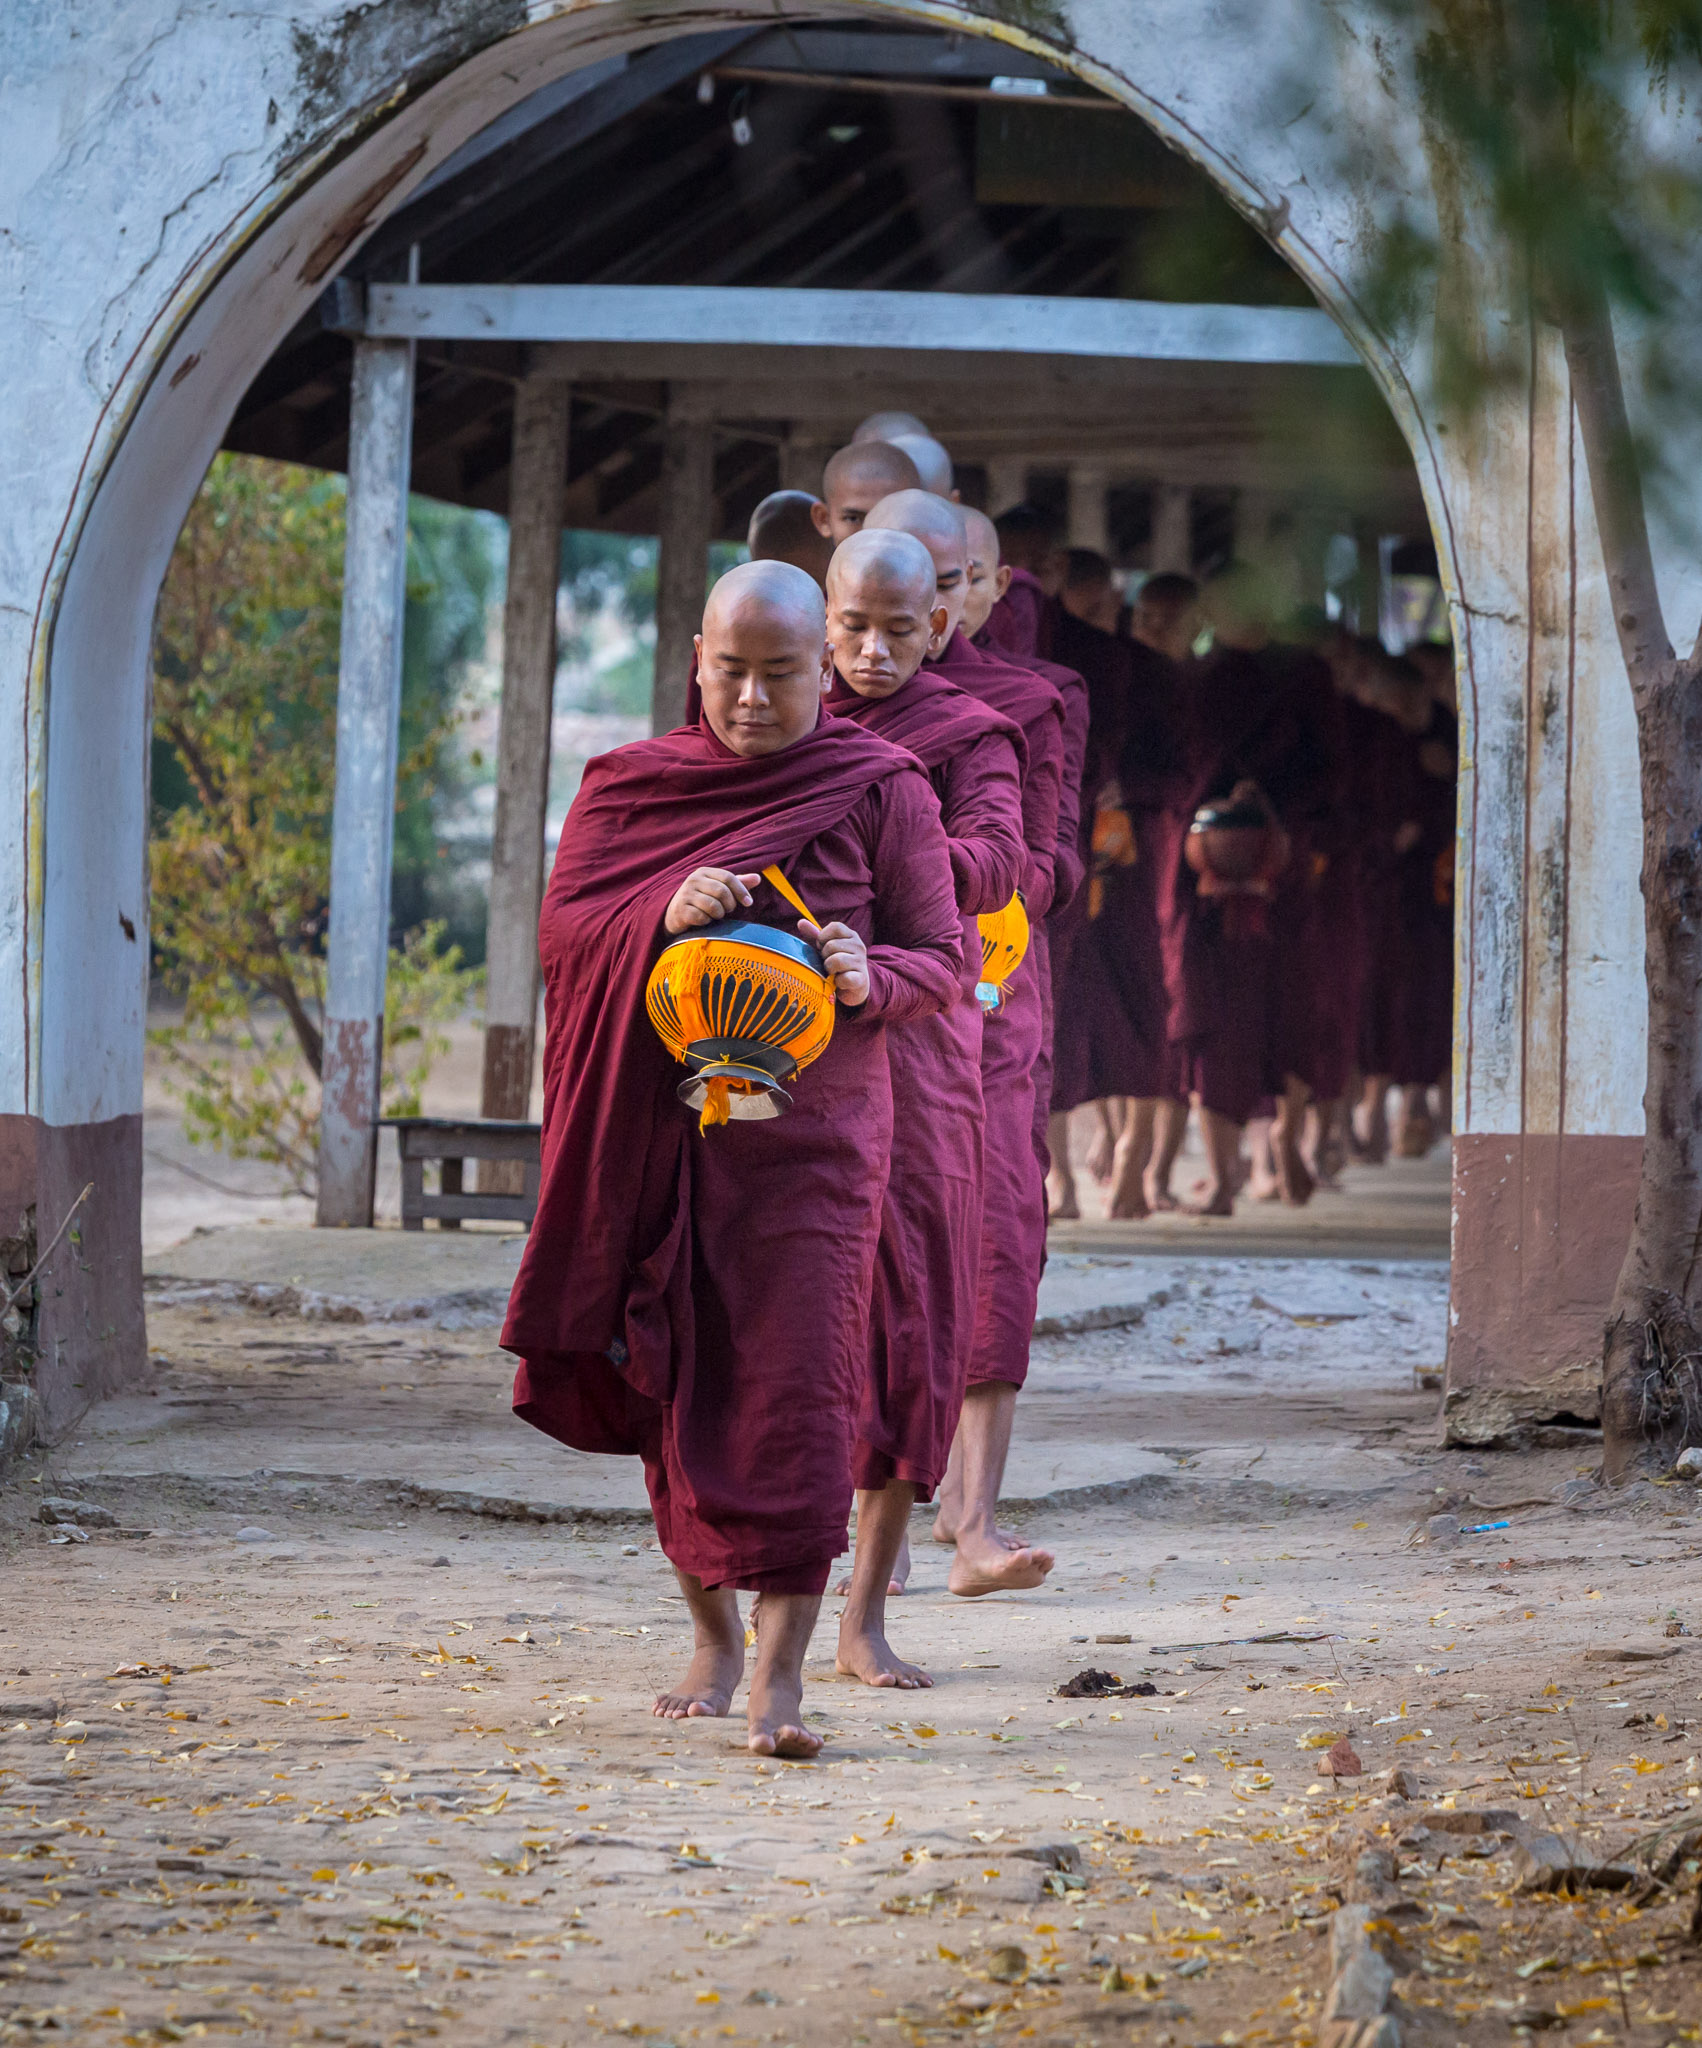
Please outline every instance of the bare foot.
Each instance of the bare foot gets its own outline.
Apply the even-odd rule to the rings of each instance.
[[[1290,1206],[1305,1206],[1311,1199],[1315,1185],[1297,1146],[1291,1143],[1277,1145],[1274,1152],[1277,1179],[1282,1200]]]
[[[1074,1176],[1052,1173],[1047,1175],[1048,1220],[1079,1220],[1081,1214]]]
[[[1114,1168],[1114,1145],[1110,1132],[1104,1124],[1100,1123],[1096,1127],[1085,1161],[1089,1171],[1096,1183],[1104,1185],[1111,1179]]]
[[[1150,1205],[1146,1197],[1142,1173],[1135,1169],[1132,1139],[1124,1138],[1118,1141],[1114,1151],[1110,1194],[1106,1211],[1108,1218],[1138,1220],[1150,1214]]]
[[[954,1526],[947,1524],[942,1514],[933,1525],[932,1540],[943,1545],[955,1547],[959,1540]],[[1026,1547],[1024,1539],[1016,1531],[997,1525],[994,1532],[995,1540],[1007,1550],[1020,1551]]]
[[[923,1669],[899,1658],[881,1632],[869,1629],[848,1631],[842,1624],[836,1658],[836,1670],[842,1675],[854,1677],[871,1686],[904,1689],[932,1688],[933,1680]]]
[[[823,1747],[822,1740],[801,1726],[801,1686],[762,1672],[760,1666],[752,1678],[747,1702],[748,1748],[757,1755],[807,1759],[818,1754]]]
[[[888,1597],[901,1596],[907,1591],[907,1582],[911,1567],[911,1558],[907,1535],[903,1540],[898,1558],[887,1586]],[[852,1576],[848,1573],[832,1588],[836,1597],[848,1596],[852,1589]]]
[[[1053,1554],[1040,1548],[1009,1548],[996,1539],[990,1544],[981,1539],[960,1541],[948,1582],[948,1590],[959,1597],[974,1598],[1001,1591],[1030,1589],[1041,1585],[1056,1562]]]
[[[1153,1213],[1171,1213],[1178,1210],[1179,1204],[1168,1188],[1159,1186],[1149,1175],[1144,1182],[1144,1194],[1149,1211]]]
[[[1184,1205],[1184,1213],[1197,1216],[1216,1217],[1228,1217],[1234,1214],[1234,1198],[1227,1190],[1219,1189],[1215,1191],[1205,1190],[1201,1200]]]
[[[1271,1202],[1279,1199],[1282,1193],[1282,1185],[1277,1175],[1261,1162],[1255,1162],[1249,1172],[1245,1190],[1252,1199],[1263,1202]]]
[[[657,1696],[652,1711],[656,1717],[672,1719],[726,1716],[744,1669],[744,1651],[729,1644],[709,1644],[696,1648],[680,1686]]]

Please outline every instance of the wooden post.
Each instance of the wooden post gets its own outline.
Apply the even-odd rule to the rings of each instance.
[[[486,1118],[525,1119],[530,1112],[540,974],[537,931],[544,881],[544,826],[549,781],[563,492],[567,460],[570,388],[559,382],[527,382],[515,390],[509,492],[509,535],[496,798],[487,930],[487,997],[481,1107]],[[481,1191],[489,1171],[505,1173],[509,1162],[481,1166]]]
[[[320,1226],[369,1228],[372,1222],[387,969],[401,675],[414,358],[413,342],[360,340],[355,343],[351,398],[344,590],[342,608],[317,1210]]]
[[[669,395],[662,470],[657,591],[657,631],[652,702],[652,731],[667,732],[682,721],[695,637],[700,627],[706,594],[708,549],[713,529],[713,422],[689,392],[674,386]]]
[[[1108,498],[1108,478],[1106,470],[1098,464],[1072,464],[1068,471],[1067,535],[1069,547],[1090,549],[1103,555],[1109,553]]]
[[[1150,566],[1154,573],[1192,573],[1192,497],[1188,487],[1172,484],[1159,484],[1153,493],[1150,553]]]

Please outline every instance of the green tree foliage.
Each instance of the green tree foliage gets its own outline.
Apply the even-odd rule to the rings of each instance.
[[[179,538],[160,598],[154,641],[154,729],[170,773],[157,779],[152,839],[152,936],[163,980],[184,999],[183,1024],[155,1032],[193,1140],[279,1165],[304,1190],[314,1183],[324,992],[323,947],[328,893],[344,502],[339,483],[282,465],[223,455],[216,459]],[[392,949],[383,1094],[392,1114],[413,1110],[433,1059],[448,1047],[440,1027],[466,1003],[473,980],[437,925],[425,923]],[[397,808],[426,805],[446,740],[447,704],[426,698],[413,706]]]

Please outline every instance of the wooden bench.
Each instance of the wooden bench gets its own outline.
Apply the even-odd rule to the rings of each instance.
[[[420,1231],[428,1218],[435,1218],[443,1230],[459,1230],[463,1219],[501,1220],[530,1226],[537,1210],[541,1159],[541,1126],[535,1123],[474,1118],[400,1117],[381,1119],[381,1123],[397,1132],[402,1181],[402,1228]],[[470,1190],[464,1185],[463,1162],[469,1158],[520,1162],[522,1191],[518,1193]],[[440,1192],[426,1193],[424,1171],[427,1161],[440,1161]]]

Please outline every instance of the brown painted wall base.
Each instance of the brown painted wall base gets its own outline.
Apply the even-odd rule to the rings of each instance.
[[[1599,1358],[1604,1317],[1630,1232],[1642,1146],[1638,1137],[1472,1134],[1453,1140],[1453,1221],[1450,1329],[1443,1428],[1449,1442],[1488,1444],[1524,1423],[1566,1414],[1592,1418],[1599,1414]]]
[[[142,1164],[140,1115],[79,1126],[52,1126],[32,1117],[0,1114],[0,1235],[12,1235],[25,1211],[34,1208],[37,1243],[49,1240],[86,1183],[94,1188],[39,1276],[34,1384],[44,1432],[50,1439],[65,1432],[91,1403],[139,1380],[146,1372],[140,1232]]]

